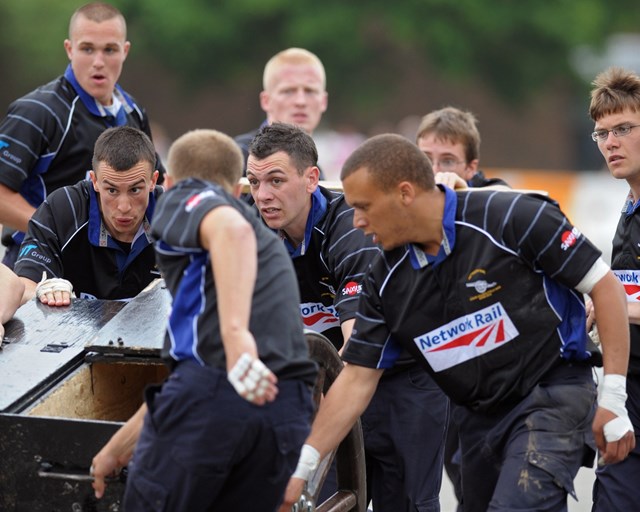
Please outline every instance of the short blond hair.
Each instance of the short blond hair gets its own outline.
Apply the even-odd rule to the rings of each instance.
[[[170,146],[167,159],[168,173],[176,182],[189,178],[196,178],[215,183],[230,191],[239,181],[242,175],[244,164],[244,158],[239,147],[233,139],[220,131],[209,129],[195,129],[184,134],[174,141]]]
[[[313,53],[305,49],[292,47],[278,53],[269,60],[265,66],[263,76],[263,88],[265,91],[269,90],[273,78],[281,66],[288,64],[299,65],[311,65],[316,67],[320,73],[322,81],[322,88],[326,90],[326,75],[324,67],[320,59]]]

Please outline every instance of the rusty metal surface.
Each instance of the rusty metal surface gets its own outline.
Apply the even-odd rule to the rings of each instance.
[[[158,356],[163,344],[171,302],[171,297],[162,280],[158,280],[128,303],[86,346],[87,350],[103,353],[122,354],[136,356]]]
[[[98,333],[101,328],[122,309],[125,303],[112,301],[74,299],[71,305],[66,307],[52,307],[46,306],[35,300],[30,301],[19,308],[14,318],[5,325],[5,335],[0,353],[0,411],[9,410],[31,391],[43,383],[50,380],[82,357],[85,344]]]

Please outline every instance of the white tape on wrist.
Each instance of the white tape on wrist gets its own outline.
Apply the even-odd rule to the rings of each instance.
[[[42,280],[38,283],[35,290],[36,296],[39,300],[45,294],[59,292],[65,292],[69,293],[70,297],[74,298],[73,287],[70,281],[60,278],[54,278],[46,279],[46,272],[43,272]]]
[[[306,481],[308,480],[310,475],[318,466],[320,459],[320,454],[312,445],[304,444],[302,448],[296,469],[292,476],[293,477],[300,478]]]
[[[618,416],[604,425],[604,434],[607,442],[614,442],[619,440],[629,431],[633,432],[633,426],[630,420],[625,406],[627,398],[626,387],[626,377],[622,375],[608,374],[604,376],[603,381],[598,391],[598,406],[608,410]]]
[[[269,378],[271,371],[258,359],[254,359],[247,353],[243,353],[229,373],[228,379],[238,394],[247,400],[251,402],[257,397],[263,397],[269,384]]]

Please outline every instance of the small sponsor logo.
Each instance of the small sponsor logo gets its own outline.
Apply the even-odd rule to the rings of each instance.
[[[19,253],[19,257],[21,257],[27,254],[38,246],[34,245],[36,244],[29,244],[23,247],[22,247]]]
[[[414,338],[414,342],[431,367],[437,372],[450,368],[456,365],[483,355],[504,345],[515,338],[519,334],[517,329],[500,303],[496,303],[478,311],[458,318],[429,332]]]
[[[561,236],[562,242],[560,248],[565,251],[574,246],[577,240],[581,234],[579,230],[575,227],[570,231],[564,231]]]
[[[340,326],[338,315],[334,307],[332,306],[326,306],[320,303],[300,303],[300,310],[304,326],[316,332],[322,332],[331,328]]]
[[[0,150],[1,150],[10,146],[9,145],[7,142],[3,141],[0,140]]]
[[[206,190],[206,191],[198,193],[187,200],[185,208],[185,212],[190,212],[199,205],[202,200],[206,198],[216,196],[216,193],[212,190]]]
[[[470,297],[470,301],[481,300],[491,297],[496,292],[500,290],[501,286],[494,281],[490,283],[486,278],[487,271],[483,269],[476,269],[470,273],[465,284],[466,287],[474,290],[477,294]]]
[[[341,294],[344,296],[354,296],[360,294],[362,289],[362,285],[354,281],[351,281],[346,284],[343,288]]]
[[[640,271],[632,270],[613,270],[614,275],[619,279],[623,286],[627,297],[627,302],[640,302]]]

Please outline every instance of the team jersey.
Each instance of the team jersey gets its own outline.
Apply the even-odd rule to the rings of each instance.
[[[634,204],[630,193],[623,209],[613,240],[611,267],[614,273],[621,281],[625,290],[628,302],[640,302],[640,214],[638,210],[640,202]],[[640,325],[630,324],[631,350],[628,374],[640,375]]]
[[[509,192],[485,191],[457,193],[441,187],[446,193],[443,226],[443,240],[437,256],[428,255],[413,244],[386,251],[373,264],[365,280],[353,334],[343,353],[343,359],[350,363],[375,368],[392,367],[403,347],[431,373],[438,384],[455,402],[480,411],[515,403],[525,396],[546,372],[563,361],[588,361],[592,354],[586,349],[585,310],[582,295],[573,290],[600,257],[600,252],[568,221],[555,204],[544,198]]]
[[[114,94],[120,102],[121,107],[116,116],[111,115],[102,105],[80,87],[69,64],[64,75],[18,99],[9,106],[8,114],[0,124],[0,183],[21,194],[28,203],[37,208],[51,192],[63,186],[72,185],[85,178],[92,167],[93,148],[98,137],[107,127],[126,125],[136,127],[151,136],[148,119],[144,110],[123,90],[117,85]],[[13,236],[15,243],[21,243],[24,234],[5,231],[6,236]],[[158,157],[156,167],[160,172],[158,183],[162,183],[164,170]]]
[[[28,232],[21,247],[15,267],[15,273],[39,283],[45,270],[48,278],[58,277],[69,280],[73,284],[75,295],[81,298],[118,300],[133,298],[154,279],[160,277],[155,264],[155,256],[150,231],[150,223],[154,211],[156,199],[162,192],[162,187],[157,187],[150,193],[149,202],[143,222],[130,246],[125,247],[112,238],[102,221],[98,197],[90,181],[83,181],[75,185],[61,188],[52,193],[36,211],[29,222]]]
[[[300,379],[311,384],[315,380],[316,366],[308,357],[308,351],[298,310],[299,296],[291,261],[278,237],[265,226],[252,208],[229,195],[217,185],[194,179],[179,182],[165,193],[158,204],[152,228],[160,268],[173,300],[163,355],[171,361],[194,360],[201,364],[227,370],[217,310],[217,296],[209,252],[200,245],[199,227],[202,220],[212,210],[220,206],[233,206],[251,224],[256,234],[258,263],[256,280],[252,299],[249,329],[255,338],[260,359],[281,379]]]
[[[307,221],[304,240],[299,247],[295,248],[283,237],[296,271],[301,296],[300,311],[304,325],[308,329],[324,334],[339,349],[343,344],[343,336],[339,324],[355,317],[363,278],[370,262],[381,250],[360,230],[353,226],[353,209],[348,206],[342,194],[318,187],[311,197],[312,205]]]

